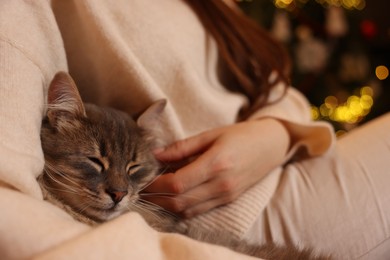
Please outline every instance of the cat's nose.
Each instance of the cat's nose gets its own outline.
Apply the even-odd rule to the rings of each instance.
[[[109,194],[112,199],[116,204],[120,202],[128,193],[128,191],[109,190],[106,190],[106,193]]]

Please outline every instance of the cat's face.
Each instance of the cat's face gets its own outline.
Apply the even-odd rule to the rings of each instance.
[[[112,109],[105,109],[92,105],[82,105],[79,96],[69,96],[69,90],[60,89],[67,86],[60,86],[60,88],[49,94],[49,106],[48,113],[42,124],[41,136],[42,146],[45,158],[45,170],[42,178],[47,190],[64,203],[70,206],[76,211],[98,221],[104,221],[112,218],[128,210],[135,210],[136,202],[139,197],[138,193],[156,177],[158,166],[152,154],[143,132],[129,115]],[[65,82],[63,77],[61,85]]]

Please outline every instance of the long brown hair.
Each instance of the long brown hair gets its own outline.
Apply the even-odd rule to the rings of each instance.
[[[241,115],[242,118],[247,117],[250,113],[266,104],[268,97],[273,86],[280,81],[284,82],[288,85],[290,69],[290,62],[288,54],[281,44],[270,37],[269,33],[247,17],[237,9],[235,10],[227,5],[223,0],[184,0],[190,5],[205,27],[214,38],[218,46],[220,55],[226,68],[229,83],[224,86],[233,91],[240,92],[248,98],[249,102],[249,106]],[[277,72],[277,77],[275,81],[269,82],[270,75],[273,71]]]

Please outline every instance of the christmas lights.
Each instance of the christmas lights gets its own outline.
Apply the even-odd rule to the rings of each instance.
[[[365,86],[360,89],[360,95],[353,95],[349,97],[346,102],[340,104],[337,98],[333,96],[329,96],[325,98],[324,103],[320,107],[312,106],[311,108],[312,118],[315,120],[328,120],[341,123],[355,124],[361,121],[370,112],[372,107],[374,103],[373,98],[373,90],[370,86]]]
[[[332,6],[341,7],[348,9],[353,9],[362,10],[365,8],[366,4],[365,0],[317,0],[315,1],[326,7]],[[285,9],[289,7],[293,4],[297,5],[301,5],[306,3],[309,1],[307,0],[274,0],[274,3],[276,7]]]
[[[378,66],[377,65],[375,72],[376,75],[379,80],[384,80],[388,78],[389,74],[389,70],[386,66],[382,65]]]

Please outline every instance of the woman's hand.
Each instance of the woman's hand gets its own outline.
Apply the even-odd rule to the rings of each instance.
[[[156,158],[165,163],[169,163],[190,160],[192,161],[173,173],[168,173],[161,176],[145,190],[148,194],[144,198],[163,207],[168,210],[188,218],[233,201],[242,193],[256,183],[270,171],[282,163],[289,146],[289,135],[283,125],[277,120],[269,118],[265,119],[244,122],[221,128],[214,129],[184,140],[179,141],[162,150],[155,152]],[[159,194],[168,194],[171,196],[156,196]]]

